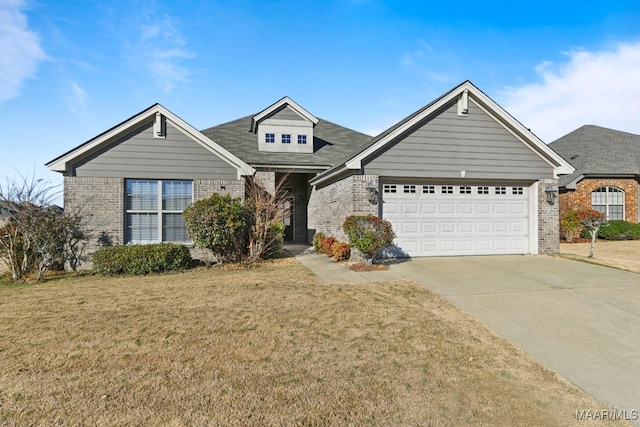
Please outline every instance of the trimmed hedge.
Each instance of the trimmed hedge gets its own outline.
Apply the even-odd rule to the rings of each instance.
[[[621,220],[610,220],[607,226],[601,227],[598,233],[598,238],[606,240],[640,240],[640,224],[633,223]]]
[[[182,244],[161,243],[157,244],[116,246],[100,248],[92,257],[94,271],[101,274],[108,275],[126,274],[131,275],[143,275],[151,273],[156,273],[176,271],[184,271],[191,266],[192,259],[188,248]]]

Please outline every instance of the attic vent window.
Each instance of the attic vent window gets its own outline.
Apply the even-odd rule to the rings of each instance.
[[[160,112],[156,112],[153,127],[153,138],[164,138],[165,136],[166,131],[165,126],[164,119],[161,113]]]
[[[468,116],[468,90],[465,90],[460,96],[458,100],[458,116]]]
[[[266,133],[265,136],[265,143],[275,143],[275,134],[273,133]]]
[[[290,144],[291,142],[291,135],[289,134],[282,134],[282,144]]]

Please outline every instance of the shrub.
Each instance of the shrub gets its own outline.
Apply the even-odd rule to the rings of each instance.
[[[335,242],[332,247],[332,254],[333,258],[337,261],[348,260],[350,256],[351,249],[349,244],[345,242]]]
[[[319,253],[323,252],[322,243],[322,239],[326,238],[325,234],[321,232],[318,232],[314,234],[312,242],[315,251]]]
[[[266,248],[262,255],[266,259],[272,258],[282,251],[284,242],[284,233],[285,227],[284,223],[280,222],[276,222],[271,225],[267,234],[265,245]]]
[[[209,198],[197,201],[184,210],[183,215],[189,235],[197,247],[210,250],[213,252],[219,262],[241,260],[246,253],[250,219],[250,209],[238,198],[232,198],[228,195],[223,196],[215,194]]]
[[[179,244],[165,243],[158,244],[115,246],[101,248],[92,255],[93,269],[100,274],[113,275],[118,274],[141,275],[153,273],[176,271],[183,271],[189,268],[192,261],[190,253],[187,247]]]
[[[574,209],[564,214],[561,220],[561,230],[565,241],[570,243],[576,237],[580,236],[582,229],[583,228],[579,217],[580,209]]]
[[[611,220],[606,227],[599,228],[598,237],[605,240],[635,240],[640,239],[640,224],[631,223],[626,221],[618,220]]]
[[[330,236],[326,237],[321,240],[322,253],[328,256],[333,256],[332,247],[337,240],[334,237]]]
[[[347,217],[343,224],[343,228],[349,239],[350,244],[364,254],[368,263],[372,261],[376,254],[382,249],[391,246],[395,235],[389,222],[373,215],[366,215],[362,216],[351,216]]]

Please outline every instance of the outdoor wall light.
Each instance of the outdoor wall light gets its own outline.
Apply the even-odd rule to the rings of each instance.
[[[369,193],[368,200],[371,204],[377,204],[378,200],[378,190],[377,186],[370,182],[368,182],[365,188],[366,188]]]
[[[547,183],[545,190],[547,203],[550,205],[554,205],[557,196],[558,190],[554,185],[548,184]]]

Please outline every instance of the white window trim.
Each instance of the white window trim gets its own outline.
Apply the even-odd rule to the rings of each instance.
[[[626,192],[620,188],[612,185],[606,185],[594,189],[591,193],[590,207],[594,210],[593,195],[600,189],[605,189],[604,194],[604,198],[605,214],[608,220],[610,217],[610,206],[622,206],[622,216],[621,220],[626,220]],[[618,193],[622,193],[622,204],[617,204],[609,203],[609,193]],[[594,204],[597,206],[602,206],[602,204]],[[612,189],[617,191],[609,191]]]
[[[169,214],[182,213],[184,210],[163,210],[162,205],[163,205],[162,192],[163,182],[168,181],[172,181],[191,182],[191,205],[194,201],[193,181],[189,180],[167,180],[145,179],[127,179],[126,181],[155,181],[157,184],[157,205],[156,209],[126,209],[126,200],[125,203],[124,217],[125,233],[125,244],[145,244],[160,243],[164,242],[163,229],[163,214]],[[156,214],[158,219],[157,222],[157,233],[158,239],[155,241],[130,241],[129,231],[126,226],[127,224],[127,214]],[[187,244],[192,243],[192,240],[181,242],[173,242]],[[125,198],[127,197],[127,186],[125,181]]]

